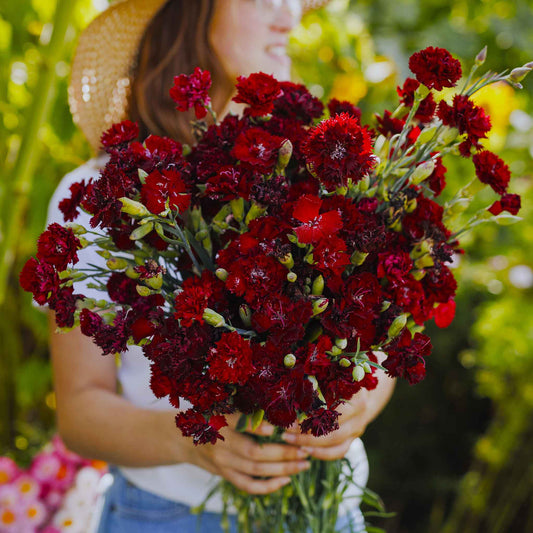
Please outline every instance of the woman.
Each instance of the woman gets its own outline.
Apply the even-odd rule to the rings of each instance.
[[[107,496],[100,527],[103,532],[126,531],[197,531],[197,517],[190,514],[190,506],[200,504],[220,475],[248,493],[265,494],[275,491],[290,481],[290,476],[308,468],[308,456],[329,460],[348,456],[359,472],[358,484],[366,484],[366,455],[359,437],[388,401],[394,381],[382,375],[378,389],[360,394],[343,407],[339,430],[325,437],[315,438],[293,430],[286,432],[286,444],[257,445],[250,437],[233,429],[237,418],[223,433],[225,440],[214,445],[194,446],[191,439],[182,437],[174,423],[175,410],[164,400],[156,400],[149,389],[149,366],[139,347],[133,347],[124,354],[118,370],[113,358],[101,356],[97,347],[77,330],[56,335],[53,315],[50,320],[52,357],[56,392],[59,431],[69,448],[83,455],[104,460],[121,468],[113,469],[115,481]],[[290,78],[290,61],[286,53],[288,34],[299,21],[302,11],[320,3],[290,0],[126,0],[99,16],[82,35],[73,67],[70,100],[73,115],[93,146],[97,148],[100,135],[110,124],[128,117],[139,122],[143,134],[153,133],[190,141],[188,130],[189,116],[177,114],[168,93],[174,74],[191,72],[196,65],[211,71],[213,78],[212,99],[219,118],[228,112],[239,113],[239,107],[230,101],[236,76],[264,70],[281,80]],[[105,163],[105,156],[99,156],[65,177],[56,191],[50,205],[49,222],[62,220],[57,206],[73,182],[94,177]],[[202,518],[200,531],[219,532],[221,501],[213,498]],[[101,259],[84,250],[79,253],[81,262],[95,262]],[[264,422],[255,432],[268,435],[274,429]],[[98,297],[98,292],[85,286],[84,295]],[[117,393],[117,378],[123,391]],[[359,516],[360,530],[365,529]]]

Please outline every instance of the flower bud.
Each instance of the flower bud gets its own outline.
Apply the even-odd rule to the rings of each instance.
[[[284,256],[283,257],[278,259],[281,264],[285,266],[290,270],[294,267],[294,260],[292,254],[290,252]]]
[[[391,324],[388,330],[388,338],[392,339],[398,336],[407,323],[408,314],[404,313],[395,318]]]
[[[314,258],[312,253],[308,253],[305,257],[304,259],[308,264],[313,265],[315,263]]]
[[[355,266],[359,266],[363,264],[369,254],[364,252],[355,251],[351,256],[350,259],[351,263]]]
[[[487,55],[487,46],[485,46],[477,55],[475,59],[475,63],[477,66],[481,66],[486,61]]]
[[[215,272],[216,277],[220,280],[224,282],[227,280],[229,274],[228,271],[223,268],[217,268]]]
[[[381,310],[379,311],[383,312],[387,311],[390,307],[391,306],[391,302],[386,300],[385,299],[382,303]]]
[[[405,208],[406,213],[411,213],[415,211],[417,207],[417,199],[415,198],[413,198],[407,202]]]
[[[123,197],[119,199],[121,201],[122,205],[121,211],[131,216],[140,217],[147,216],[151,215],[150,211],[141,203],[126,197]]]
[[[82,235],[86,233],[87,231],[85,227],[79,224],[71,222],[72,223],[67,224],[66,227],[71,229],[75,235]]]
[[[220,327],[225,325],[225,321],[224,317],[210,308],[206,308],[203,313],[203,318],[206,323],[212,326],[216,327]]]
[[[338,347],[334,345],[331,349],[330,351],[332,355],[337,356],[341,354],[342,354],[342,350]]]
[[[239,307],[239,315],[243,323],[246,327],[250,327],[251,325],[251,321],[252,315],[251,310],[249,306],[245,304],[241,304]]]
[[[427,143],[432,140],[438,128],[438,126],[430,126],[432,127],[424,128],[416,140],[416,144],[419,145],[423,145]]]
[[[444,145],[447,145],[455,141],[459,135],[459,129],[447,126],[441,126],[441,132],[439,136],[439,142]]]
[[[365,372],[362,366],[356,365],[358,366],[355,366],[352,372],[352,374],[354,381],[358,382],[365,378]]]
[[[428,267],[434,266],[434,261],[431,255],[427,254],[415,260],[414,264],[417,269],[422,269]]]
[[[111,255],[110,251],[106,250],[97,250],[96,253],[102,257],[102,258],[107,259],[111,258]]]
[[[410,253],[410,257],[414,260],[430,252],[432,248],[432,242],[428,239],[424,239],[424,240],[416,244]]]
[[[297,278],[297,274],[291,271],[292,272],[288,272],[286,277],[288,282],[292,283],[296,282]]]
[[[365,175],[357,184],[359,192],[363,193],[367,191],[368,191],[370,184],[370,178],[368,174],[365,174]]]
[[[388,226],[390,230],[398,233],[402,231],[402,223],[400,218],[399,218],[393,222]]]
[[[431,159],[417,166],[410,178],[410,182],[414,185],[418,185],[430,176],[434,172],[435,168],[435,162]]]
[[[136,287],[137,293],[141,296],[145,297],[149,296],[153,293],[151,289],[150,288],[143,285],[137,285]]]
[[[348,342],[346,338],[336,338],[335,343],[335,345],[341,349],[341,350],[345,350],[347,347]]]
[[[414,270],[410,272],[412,276],[415,280],[420,281],[426,275],[426,271],[424,270]]]
[[[163,276],[161,272],[157,275],[146,279],[145,282],[149,287],[155,290],[159,290],[162,288],[163,282]]]
[[[150,221],[151,222],[149,222],[138,227],[130,234],[130,239],[133,240],[139,240],[146,236],[147,235],[152,231],[154,227],[154,223]]]
[[[138,171],[138,175],[139,179],[142,184],[145,184],[146,178],[147,178],[149,174],[145,171],[144,170],[139,168]]]
[[[276,166],[276,171],[281,172],[285,169],[289,162],[291,158],[293,152],[293,148],[292,144],[290,140],[286,139],[282,144],[279,150],[278,155],[278,160]]]
[[[348,191],[348,187],[344,186],[340,186],[342,187],[338,187],[335,191],[335,194],[339,196],[346,196],[346,195]]]
[[[259,217],[265,213],[266,209],[266,207],[264,207],[254,202],[253,202],[246,216],[245,220],[245,224],[247,225],[253,220]]]
[[[125,272],[126,276],[131,279],[138,279],[140,276],[141,275],[137,272],[136,272],[134,267],[130,265],[126,268]]]
[[[290,353],[284,356],[284,366],[288,368],[293,368],[296,362],[296,358],[294,354]]]
[[[312,284],[312,289],[311,291],[313,295],[318,296],[322,294],[324,289],[324,279],[322,275],[318,275],[314,280]]]
[[[235,219],[240,222],[243,220],[244,214],[244,200],[242,197],[238,197],[240,198],[232,199],[230,202],[231,208]]]
[[[514,81],[512,82],[518,83],[522,81],[529,73],[532,69],[527,67],[520,67],[513,69],[509,75],[508,76],[509,80]]]
[[[362,365],[361,365],[365,372],[366,373],[371,373],[371,367],[368,363],[364,362],[366,363],[362,363]]]
[[[129,264],[124,258],[114,257],[110,257],[106,262],[107,267],[111,270],[121,270],[127,268]]]
[[[195,235],[195,239],[200,242],[209,237],[209,233],[207,229],[201,229],[203,230],[199,230]]]
[[[313,309],[313,316],[315,316],[323,312],[328,308],[329,302],[327,298],[321,298],[314,300],[312,305]]]
[[[348,368],[351,364],[350,360],[344,357],[339,360],[339,365],[344,368]]]

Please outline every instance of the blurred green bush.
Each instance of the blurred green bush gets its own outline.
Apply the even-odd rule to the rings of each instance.
[[[486,91],[478,100],[493,116],[493,134],[489,146],[503,156],[514,174],[513,191],[523,195],[522,223],[511,227],[487,226],[463,239],[466,252],[457,269],[460,283],[456,321],[447,330],[430,329],[435,350],[428,361],[428,378],[415,388],[399,382],[393,401],[364,436],[371,463],[371,485],[397,515],[383,524],[387,532],[429,533],[533,532],[533,509],[528,505],[533,495],[533,426],[533,386],[529,377],[533,371],[532,228],[533,76],[518,93],[503,85]],[[54,430],[54,400],[46,342],[46,318],[18,288],[18,272],[35,247],[36,239],[43,227],[48,200],[61,176],[90,157],[89,147],[72,123],[66,97],[69,64],[77,34],[98,11],[90,0],[21,0],[0,5],[0,222],[0,294],[4,294],[0,325],[0,450],[25,464]],[[374,113],[393,106],[396,86],[407,76],[407,61],[412,52],[429,45],[446,47],[469,68],[476,53],[488,44],[487,67],[498,71],[533,60],[533,12],[531,0],[395,0],[333,0],[328,8],[308,15],[291,39],[295,76],[310,86],[316,96],[348,99],[361,106],[365,122],[372,123]],[[473,171],[468,161],[447,161],[449,179],[460,183]],[[480,200],[488,205],[493,199],[489,190]]]

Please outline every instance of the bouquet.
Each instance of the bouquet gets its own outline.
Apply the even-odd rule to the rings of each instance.
[[[483,49],[462,86],[448,99],[440,91],[455,87],[462,77],[462,66],[447,50],[431,47],[414,54],[408,63],[414,75],[398,88],[400,106],[377,117],[374,129],[361,123],[361,111],[351,103],[331,100],[326,107],[303,86],[260,73],[238,79],[234,101],[245,104],[243,116],[229,115],[218,123],[209,101],[210,74],[197,68],[191,76],[178,75],[170,93],[180,111],[195,108],[194,147],[153,135],[139,142],[137,125],[127,121],[115,125],[101,137],[109,159],[98,180],[73,184],[70,197],[60,203],[67,225],[51,224],[38,240],[37,255],[26,263],[20,275],[21,286],[55,311],[59,328],[80,327],[107,355],[123,352],[131,342],[140,346],[151,363],[151,388],[157,398],[167,397],[178,410],[183,397],[193,406],[176,414],[176,426],[197,445],[218,442],[228,413],[241,412],[242,428],[266,420],[279,429],[274,438],[297,421],[302,431],[321,436],[338,429],[338,407],[363,389],[376,388],[376,368],[415,384],[423,378],[432,343],[422,330],[430,318],[440,327],[448,326],[454,317],[457,284],[450,267],[461,233],[491,219],[507,224],[519,219],[520,196],[508,192],[510,171],[501,158],[481,146],[491,127],[489,116],[470,97],[484,85],[503,80],[517,87],[533,64],[499,74],[474,75],[487,56]],[[334,532],[340,502],[352,479],[342,461],[313,461],[310,469],[293,477],[292,483],[270,496],[249,496],[223,481],[220,487],[226,504],[236,507],[240,530]],[[452,154],[472,159],[476,178],[440,201],[447,180],[443,157]],[[481,182],[498,194],[494,203],[463,224],[461,216]],[[76,265],[81,247],[95,246],[107,265]],[[76,292],[77,282],[87,279],[107,296],[99,301]],[[90,228],[74,223],[80,208],[91,215]],[[387,355],[380,365],[377,351]]]

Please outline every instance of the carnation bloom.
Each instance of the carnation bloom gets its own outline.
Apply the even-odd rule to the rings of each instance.
[[[177,210],[181,215],[189,207],[190,203],[191,195],[185,182],[183,181],[181,172],[177,170],[171,169],[160,172],[156,170],[149,174],[141,190],[141,197],[143,202],[150,211],[155,214],[159,214],[165,210],[166,201],[168,200],[170,209]]]
[[[267,174],[272,171],[277,161],[279,149],[284,140],[283,138],[273,135],[258,127],[252,127],[242,132],[235,141],[235,145],[231,154],[247,167],[254,169],[262,173]]]
[[[433,88],[439,91],[446,87],[454,87],[456,83],[460,78],[462,74],[461,64],[458,60],[454,59],[446,49],[435,47],[428,47],[412,55],[409,60],[409,68],[415,75],[418,81],[431,89]]]
[[[332,98],[327,105],[331,117],[345,113],[352,116],[360,121],[361,117],[361,108],[357,107],[350,102],[346,101],[340,101],[336,98]]]
[[[511,176],[509,168],[501,158],[495,154],[487,150],[483,150],[473,156],[473,161],[477,177],[482,183],[490,185],[495,192],[502,195],[506,192]]]
[[[127,120],[113,125],[101,135],[101,144],[107,149],[117,147],[135,139],[139,134],[139,128],[137,124]]]
[[[322,116],[324,106],[320,100],[312,95],[304,85],[295,83],[288,81],[284,81],[279,83],[282,90],[282,95],[275,100],[273,114],[278,117],[286,119],[290,119],[291,123],[295,123],[295,121],[300,121],[304,124],[310,124],[314,118],[318,118]]]
[[[517,215],[521,207],[521,199],[519,195],[515,194],[510,194],[506,193],[501,196],[500,200],[494,202],[488,210],[492,214],[496,216],[497,215],[504,211],[507,211],[513,215]]]
[[[208,421],[199,413],[190,408],[188,411],[176,414],[176,425],[182,432],[184,436],[192,436],[195,445],[208,443],[215,444],[217,439],[224,440],[224,437],[219,432],[220,429],[228,424],[223,416],[219,415],[212,415]]]
[[[36,302],[43,305],[49,301],[57,292],[59,288],[60,281],[57,273],[53,266],[49,265],[48,263],[40,262],[31,257],[24,266],[19,276],[19,280],[22,287],[25,291],[32,293]]]
[[[333,210],[323,214],[319,214],[322,201],[319,197],[310,195],[303,195],[295,204],[293,211],[293,217],[303,224],[293,229],[300,243],[311,243],[315,244],[320,240],[328,237],[334,234],[342,228],[342,221],[338,210]]]
[[[192,75],[187,75],[183,74],[174,77],[174,85],[170,90],[170,95],[176,104],[176,108],[180,111],[186,111],[194,106],[195,114],[197,119],[203,119],[207,113],[206,107],[209,106],[211,101],[208,92],[211,85],[211,76],[209,71],[204,71],[197,66]]]
[[[37,257],[40,261],[53,265],[60,271],[66,269],[69,263],[74,264],[78,262],[77,250],[82,248],[81,243],[70,228],[65,228],[57,223],[53,223],[48,226],[46,231],[41,234],[38,240],[37,250]]]
[[[230,332],[228,333],[223,333],[220,339],[210,351],[208,356],[209,368],[209,374],[212,379],[225,383],[231,383],[243,385],[249,378],[254,370],[252,363],[252,350],[249,342],[236,332]]]
[[[232,100],[238,103],[249,104],[245,110],[245,114],[253,117],[266,115],[272,112],[275,99],[283,94],[280,83],[271,75],[261,72],[254,73],[247,77],[239,76],[237,86],[236,84],[237,94]]]
[[[407,78],[404,83],[403,87],[397,87],[397,92],[400,98],[401,103],[408,107],[413,107],[415,92],[421,84],[418,81],[412,78]],[[423,123],[432,121],[436,108],[436,103],[431,92],[428,96],[421,101],[415,115],[416,119]]]
[[[345,112],[326,120],[322,122],[312,129],[307,140],[304,145],[303,150],[308,162],[320,181],[329,192],[339,187],[346,185],[350,178],[355,184],[373,169],[375,162],[375,157],[372,152],[371,137],[366,127],[362,127],[357,119]]]
[[[70,198],[63,198],[58,205],[59,210],[63,213],[64,221],[67,222],[75,220],[79,214],[79,207],[87,190],[88,184],[85,184],[85,180],[80,181],[72,184],[69,189],[71,194]]]

